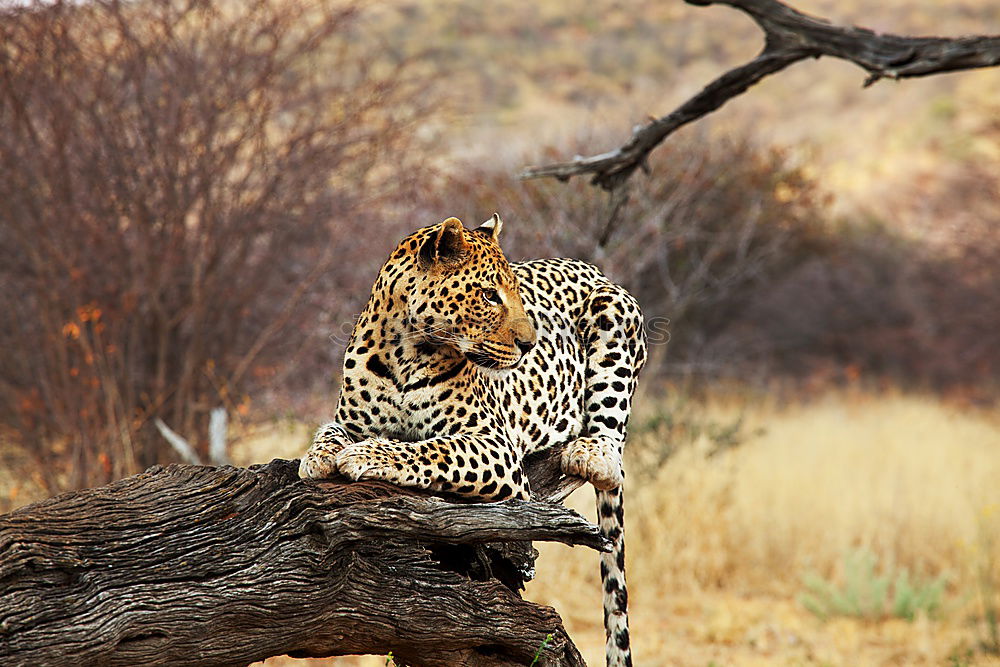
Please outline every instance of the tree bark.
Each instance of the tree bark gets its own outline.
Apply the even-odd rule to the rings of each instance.
[[[318,657],[363,653],[392,654],[399,665],[529,665],[541,648],[540,665],[584,665],[554,609],[522,600],[518,592],[531,574],[536,553],[527,540],[552,540],[606,550],[597,528],[575,513],[549,500],[479,504],[444,498],[379,482],[299,481],[296,461],[277,461],[248,469],[183,465],[161,466],[103,487],[58,496],[0,517],[0,658],[3,665],[242,665],[274,655]],[[559,475],[557,451],[533,459],[526,469],[539,497],[559,499],[583,482]]]

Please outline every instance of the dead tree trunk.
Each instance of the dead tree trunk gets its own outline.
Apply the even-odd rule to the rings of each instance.
[[[447,500],[377,482],[305,482],[297,479],[295,462],[278,460],[248,469],[181,465],[158,467],[103,487],[59,496],[0,517],[0,664],[63,665],[242,665],[274,655],[317,657],[360,653],[393,654],[398,662],[413,665],[527,665],[543,645],[539,665],[584,665],[554,609],[522,600],[518,593],[531,572],[536,555],[528,540],[551,540],[601,549],[605,546],[595,526],[561,505],[546,501],[473,504]],[[577,483],[557,476],[551,456],[534,461],[528,471],[546,498],[560,498]]]

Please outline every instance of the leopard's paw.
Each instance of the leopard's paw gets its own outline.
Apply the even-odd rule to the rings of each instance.
[[[567,444],[562,453],[561,462],[562,471],[566,474],[584,478],[599,490],[609,490],[622,486],[624,479],[620,447],[616,442],[602,438],[579,438]]]
[[[391,481],[396,481],[397,471],[394,460],[386,448],[392,443],[375,438],[371,438],[342,448],[336,455],[336,468],[343,474],[356,481],[362,479],[379,479]]]
[[[330,477],[337,472],[337,468],[335,459],[333,455],[329,455],[317,450],[311,449],[305,456],[302,457],[298,471],[299,477],[303,479],[321,479]]]
[[[331,423],[320,427],[315,434],[311,446],[301,460],[298,473],[300,478],[309,479],[317,479],[328,478],[337,472],[336,455],[342,448],[350,444],[342,428],[337,423]]]

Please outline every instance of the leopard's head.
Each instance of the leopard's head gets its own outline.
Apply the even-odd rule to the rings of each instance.
[[[458,219],[451,217],[439,224],[422,229],[412,236],[408,251],[416,254],[414,265],[418,274],[407,292],[407,315],[412,334],[431,344],[451,346],[479,366],[488,369],[505,369],[515,367],[536,342],[536,332],[524,309],[517,280],[498,243],[502,222],[496,213],[492,218],[474,230],[467,230]]]

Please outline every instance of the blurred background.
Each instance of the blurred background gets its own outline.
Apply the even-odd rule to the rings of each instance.
[[[634,177],[629,201],[605,248],[598,248],[609,210],[607,196],[585,182],[517,181],[521,167],[610,150],[650,115],[664,115],[722,72],[751,58],[761,47],[761,33],[747,17],[724,7],[696,8],[677,1],[358,0],[139,0],[135,2],[1,2],[0,15],[0,512],[179,459],[153,422],[159,418],[208,460],[209,413],[221,407],[229,419],[226,456],[239,465],[298,456],[334,407],[343,343],[383,260],[404,233],[454,214],[471,226],[500,211],[509,259],[567,255],[594,261],[638,296],[655,335],[626,448],[628,567],[636,665],[1000,665],[1000,180],[1000,70],[973,71],[861,88],[864,72],[833,59],[799,63],[669,138],[651,157],[652,174]],[[796,1],[798,10],[884,32],[949,35],[1000,33],[1000,7],[984,0]],[[555,605],[590,664],[604,663],[597,557],[592,552],[545,544],[528,598]],[[591,490],[582,489],[569,502],[593,518]],[[349,658],[307,663],[383,665],[386,658]]]

